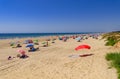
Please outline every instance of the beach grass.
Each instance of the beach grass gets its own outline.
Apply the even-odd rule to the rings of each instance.
[[[103,34],[102,37],[104,39],[106,39],[106,44],[104,45],[109,46],[113,46],[120,41],[120,32],[111,32],[109,33]]]
[[[112,53],[108,53],[105,58],[106,58],[107,61],[111,61],[110,65],[113,67],[115,67],[117,70],[118,75],[118,79],[120,79],[120,52],[116,52]]]
[[[118,41],[113,38],[113,37],[109,37],[108,36],[107,41],[105,45],[108,46],[114,46]]]

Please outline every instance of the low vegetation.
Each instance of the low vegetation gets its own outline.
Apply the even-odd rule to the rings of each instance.
[[[112,32],[104,34],[103,33],[102,39],[106,39],[106,44],[104,45],[109,46],[113,46],[120,41],[120,31],[115,31],[117,32]]]
[[[110,63],[111,67],[115,67],[117,70],[118,75],[118,79],[120,79],[120,52],[116,52],[114,53],[108,53],[106,56],[106,60],[111,61]]]
[[[120,52],[115,52],[113,53],[108,53],[105,58],[106,58],[107,61],[110,61],[110,66],[116,68],[117,70],[118,75],[118,79],[120,79]],[[112,32],[104,34],[103,33],[102,39],[106,39],[105,42],[106,40],[106,44],[104,45],[109,46],[113,46],[117,45],[120,41],[120,31],[115,31],[117,32]]]

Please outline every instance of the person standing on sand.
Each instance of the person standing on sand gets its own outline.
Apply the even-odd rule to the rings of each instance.
[[[46,41],[46,47],[48,47],[48,41]]]

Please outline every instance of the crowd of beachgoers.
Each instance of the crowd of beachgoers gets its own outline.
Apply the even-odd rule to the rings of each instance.
[[[23,44],[27,45],[24,47],[29,48],[28,52],[31,52],[40,51],[39,48],[40,47],[39,44],[43,44],[42,45],[42,47],[48,47],[50,42],[53,43],[55,43],[55,39],[56,41],[57,39],[64,42],[68,42],[66,41],[70,39],[74,39],[78,42],[81,42],[82,40],[86,40],[90,38],[97,39],[98,39],[98,38],[100,34],[83,34],[79,35],[68,35],[60,36],[56,36],[53,38],[54,37],[50,38],[47,38],[43,41],[40,43],[40,40],[38,39],[30,40],[32,39],[24,40],[23,42],[18,40],[19,41],[14,41],[13,43],[13,41],[8,44],[13,48],[19,48],[19,49],[15,51],[19,52],[20,53],[16,55],[17,57],[22,58],[26,58],[30,57],[27,55],[25,50],[21,49]],[[8,60],[10,60],[16,57],[8,56]],[[35,45],[39,46],[36,48],[33,46]]]

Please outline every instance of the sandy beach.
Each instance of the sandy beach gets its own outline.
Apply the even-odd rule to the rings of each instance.
[[[19,53],[17,52],[16,51],[21,48],[12,48],[9,46],[9,42],[13,40],[8,39],[4,40],[0,40],[0,79],[117,79],[117,77],[116,70],[113,68],[109,69],[108,67],[109,67],[108,63],[105,59],[106,52],[107,53],[112,52],[116,51],[116,52],[120,51],[120,50],[112,48],[112,47],[105,46],[105,41],[100,39],[96,39],[90,38],[86,40],[82,40],[81,42],[77,42],[76,40],[71,38],[72,39],[68,39],[67,42],[64,42],[57,39],[56,41],[55,39],[55,43],[51,43],[51,41],[49,41],[49,44],[51,44],[47,47],[42,47],[40,42],[40,51],[32,52],[27,52],[28,48],[24,47],[27,45],[23,44],[21,49],[24,49],[29,57],[30,58],[22,59],[16,58],[16,56]],[[91,46],[91,49],[84,49],[76,51],[74,48],[82,44],[87,44]],[[90,56],[84,57],[70,57],[71,55],[75,55],[90,54],[90,53],[94,55]],[[11,56],[15,57],[11,60],[7,60],[8,55],[9,56]],[[20,40],[25,40],[23,39],[22,39]],[[34,46],[37,47],[37,46],[38,45]]]

